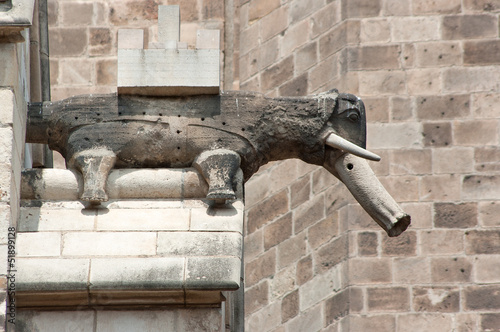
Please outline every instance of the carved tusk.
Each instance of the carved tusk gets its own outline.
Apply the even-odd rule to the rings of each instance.
[[[352,143],[345,139],[333,133],[328,136],[325,143],[331,147],[341,149],[352,154],[365,159],[376,161],[380,161],[381,157],[356,145],[356,144]]]

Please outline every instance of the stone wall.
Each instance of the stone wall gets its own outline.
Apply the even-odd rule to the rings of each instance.
[[[485,0],[228,0],[152,1],[81,1],[49,0],[51,45],[52,94],[54,100],[82,93],[105,93],[115,91],[116,67],[116,30],[121,27],[142,27],[153,38],[157,4],[181,4],[182,36],[193,36],[198,27],[225,28],[223,49],[232,50],[231,62],[226,56],[226,77],[232,76],[234,87],[263,92],[271,96],[312,94],[333,88],[360,95],[367,105],[368,127],[368,147],[383,157],[382,161],[371,165],[387,189],[413,218],[412,227],[398,238],[388,238],[353,200],[347,190],[325,170],[293,160],[267,165],[246,184],[245,258],[246,262],[246,331],[253,331],[463,331],[496,331],[500,325],[500,232],[499,125],[500,109],[499,4]],[[224,24],[224,6],[235,10],[230,30]]]

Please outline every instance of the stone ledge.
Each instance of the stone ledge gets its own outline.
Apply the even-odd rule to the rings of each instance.
[[[113,307],[123,307],[169,305],[218,306],[223,299],[220,292],[227,290],[231,291],[239,289],[241,262],[238,257],[207,257],[175,258],[111,258],[73,259],[17,258],[16,293],[16,303],[18,308],[38,308],[63,307],[67,308],[100,306]]]
[[[34,0],[12,0],[12,7],[5,11],[0,11],[0,43],[4,42],[11,43],[24,42],[24,38],[21,33],[25,28],[29,28],[32,24],[34,9]]]

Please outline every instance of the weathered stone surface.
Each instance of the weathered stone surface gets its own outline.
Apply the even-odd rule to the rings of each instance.
[[[446,287],[441,288],[437,287],[418,287],[413,289],[413,306],[416,311],[433,312],[458,312],[460,308],[460,293],[458,289]]]
[[[434,206],[435,215],[434,213],[434,222],[435,226],[439,227],[452,228],[471,228],[477,225],[478,214],[477,211],[477,203],[464,203],[460,204],[448,203],[436,203]]]
[[[444,39],[468,39],[490,37],[494,37],[498,31],[496,26],[498,23],[495,17],[487,14],[483,14],[481,15],[468,15],[446,16],[443,19],[443,27],[442,34]]]
[[[465,305],[466,310],[498,310],[500,307],[500,288],[496,285],[492,286],[469,286],[464,289]]]
[[[472,265],[470,259],[459,257],[454,258],[448,257],[450,258],[433,258],[431,261],[431,267],[432,281],[436,283],[463,282],[467,282],[471,281]]]
[[[284,323],[298,315],[300,309],[299,308],[299,293],[297,290],[293,292],[284,297],[282,301],[281,306],[282,314],[281,312],[282,319],[282,323]]]
[[[500,249],[500,231],[496,230],[471,230],[466,233],[465,241],[466,245],[466,253],[471,255],[476,254],[486,254],[498,252]]]
[[[245,312],[252,313],[266,306],[269,302],[269,286],[267,281],[264,281],[251,288],[247,289],[245,292]]]
[[[385,312],[398,311],[405,311],[409,309],[410,305],[410,298],[409,289],[402,287],[392,287],[388,288],[384,287],[384,288],[367,288],[368,303],[368,310],[372,312],[381,311]]]

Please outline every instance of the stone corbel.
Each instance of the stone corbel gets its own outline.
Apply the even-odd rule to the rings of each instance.
[[[35,0],[0,0],[0,43],[12,43],[23,42],[24,38],[21,33],[25,29],[32,25]]]

